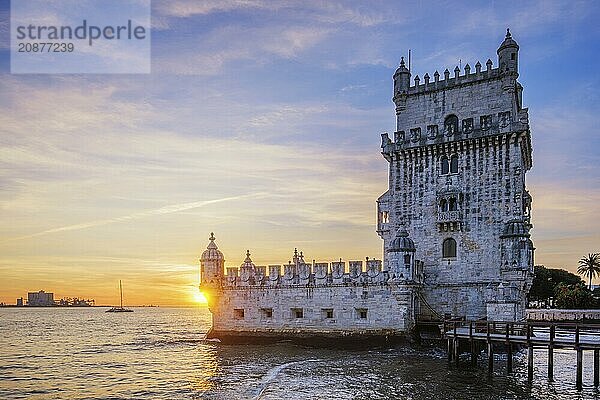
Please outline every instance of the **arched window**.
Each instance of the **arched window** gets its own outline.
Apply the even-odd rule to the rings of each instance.
[[[445,212],[448,211],[448,204],[445,198],[440,201],[440,210],[441,212]]]
[[[411,258],[410,254],[405,254],[404,257],[404,264],[408,266],[409,266],[411,262]]]
[[[444,122],[444,129],[445,131],[448,136],[455,134],[458,132],[458,118],[457,116],[452,114],[447,117],[446,118]]]
[[[447,156],[443,156],[441,159],[441,168],[442,172],[440,172],[444,175],[449,173],[449,161]]]
[[[452,197],[449,201],[449,211],[457,211],[457,203],[456,198]]]
[[[452,155],[450,159],[450,173],[458,173],[458,156],[456,155]]]
[[[443,257],[446,258],[452,258],[456,257],[457,252],[456,245],[456,241],[452,238],[448,238],[443,241]]]

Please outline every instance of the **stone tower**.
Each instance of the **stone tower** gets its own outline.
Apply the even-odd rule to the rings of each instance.
[[[531,198],[525,186],[525,175],[532,165],[532,151],[527,109],[522,106],[522,87],[518,81],[518,46],[508,31],[498,50],[498,69],[488,58],[484,70],[478,61],[473,72],[467,63],[463,74],[457,66],[451,78],[448,68],[443,73],[443,80],[437,70],[433,75],[415,76],[411,86],[411,73],[402,60],[394,76],[394,101],[396,108],[397,128],[392,141],[387,133],[382,135],[382,154],[389,163],[389,190],[378,199],[378,233],[384,241],[384,269],[392,270],[399,264],[397,244],[411,238],[415,247],[405,259],[421,260],[424,277],[423,286],[416,300],[420,305],[420,318],[463,317],[469,319],[518,320],[524,317],[526,298],[533,276],[533,245],[529,237]]]

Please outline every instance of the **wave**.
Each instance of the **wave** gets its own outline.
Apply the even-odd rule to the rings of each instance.
[[[257,394],[251,400],[259,400],[262,396],[268,385],[276,379],[278,374],[283,370],[291,366],[296,364],[300,364],[308,362],[316,362],[321,361],[318,359],[307,359],[309,360],[294,361],[282,364],[275,367],[269,370],[261,380],[259,386],[257,390]]]

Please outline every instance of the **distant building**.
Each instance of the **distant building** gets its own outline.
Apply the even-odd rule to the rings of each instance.
[[[96,300],[92,299],[88,299],[70,298],[66,297],[56,301],[56,305],[58,306],[71,307],[89,307],[94,305]]]
[[[23,297],[16,299],[16,305],[20,307],[22,307],[24,305],[24,301]]]
[[[53,293],[47,293],[41,289],[39,292],[28,292],[28,299],[27,306],[53,306],[54,302]]]

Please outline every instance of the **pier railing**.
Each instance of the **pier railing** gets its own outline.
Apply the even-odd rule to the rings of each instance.
[[[448,342],[448,362],[454,361],[458,366],[460,353],[466,348],[470,354],[471,363],[476,366],[478,350],[483,343],[487,348],[488,373],[492,375],[494,364],[494,344],[504,344],[507,354],[507,373],[512,373],[513,365],[513,349],[526,347],[528,355],[528,381],[533,380],[533,366],[534,348],[546,348],[548,352],[548,380],[553,381],[554,349],[558,348],[575,350],[577,355],[576,362],[576,385],[577,389],[582,389],[582,372],[583,350],[593,351],[594,359],[594,386],[598,387],[600,383],[600,324],[576,322],[560,322],[540,321],[518,322],[488,321],[444,321],[442,326],[444,335]]]

